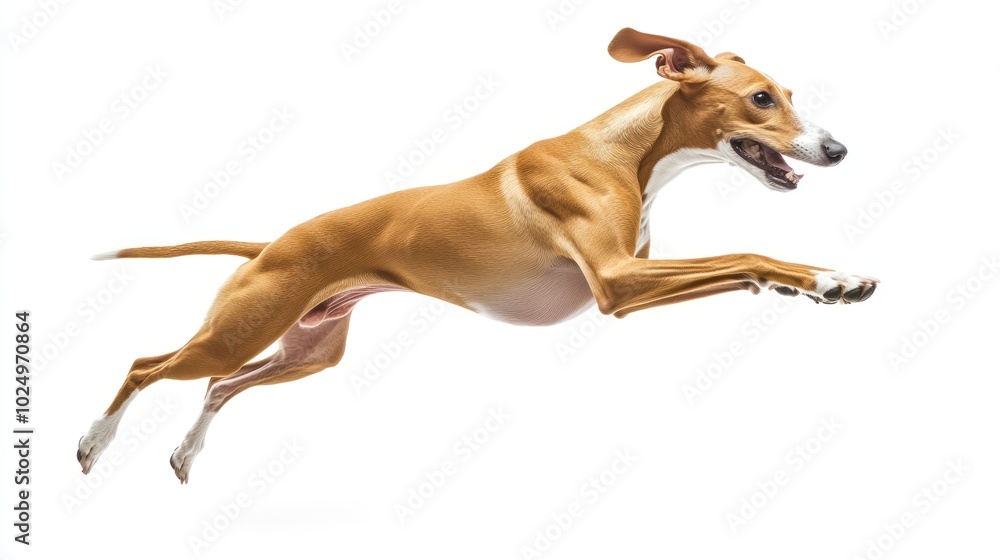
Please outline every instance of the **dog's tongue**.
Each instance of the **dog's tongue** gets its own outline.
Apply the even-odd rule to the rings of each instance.
[[[785,161],[780,153],[761,144],[761,146],[765,160],[768,164],[789,172],[795,172]]]
[[[788,165],[780,153],[761,144],[762,152],[767,163],[786,172],[786,178],[793,183],[797,183],[804,175],[795,173],[793,169]]]

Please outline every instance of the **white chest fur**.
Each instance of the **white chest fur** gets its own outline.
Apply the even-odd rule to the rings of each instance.
[[[638,236],[637,249],[641,249],[644,245],[650,241],[649,216],[654,199],[661,189],[685,170],[697,165],[728,161],[724,155],[717,149],[703,149],[685,148],[669,154],[658,161],[655,165],[644,191]]]

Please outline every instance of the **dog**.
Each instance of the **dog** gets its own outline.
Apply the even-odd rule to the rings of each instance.
[[[739,254],[683,260],[649,260],[649,211],[659,190],[688,167],[715,162],[734,163],[771,190],[790,191],[802,180],[783,156],[821,166],[835,166],[846,157],[847,148],[794,110],[791,92],[729,51],[712,57],[692,43],[624,28],[609,42],[608,53],[619,62],[636,62],[655,57],[656,72],[662,79],[569,133],[534,143],[483,173],[451,184],[398,191],[321,215],[296,226],[271,243],[208,241],[165,247],[132,248],[99,255],[94,259],[171,257],[196,254],[229,254],[249,259],[225,282],[198,332],[180,349],[163,355],[137,359],[108,409],[80,440],[77,457],[86,474],[112,440],[126,407],[142,389],[161,379],[187,380],[211,377],[200,417],[169,459],[177,477],[185,484],[212,419],[229,399],[252,386],[289,382],[337,365],[343,355],[352,309],[361,299],[381,292],[408,291],[427,295],[501,321],[521,325],[549,325],[564,321],[595,305],[602,313],[622,317],[640,310],[733,291],[770,289],[787,296],[804,295],[820,303],[863,302],[873,294],[879,280],[752,254]],[[267,359],[247,363],[277,340],[280,349]]]

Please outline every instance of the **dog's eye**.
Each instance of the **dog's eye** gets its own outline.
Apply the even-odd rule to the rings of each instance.
[[[755,105],[761,108],[769,108],[774,106],[775,104],[771,96],[766,92],[762,91],[756,93],[752,95],[752,100]]]

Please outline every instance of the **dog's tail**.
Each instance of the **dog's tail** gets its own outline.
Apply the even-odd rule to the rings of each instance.
[[[122,258],[167,258],[190,255],[217,255],[222,254],[239,256],[251,259],[255,258],[269,243],[262,243],[227,241],[202,241],[170,246],[148,247],[129,248],[99,254],[91,257],[95,260],[108,260]]]

